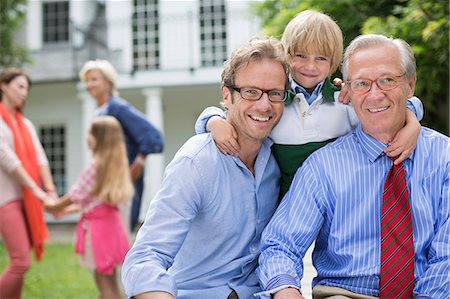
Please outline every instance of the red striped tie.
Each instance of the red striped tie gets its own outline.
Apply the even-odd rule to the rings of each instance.
[[[412,218],[408,191],[403,163],[392,166],[387,176],[384,188],[382,207],[381,234],[381,259],[380,282],[380,298],[412,298],[414,286],[414,252],[412,222]]]

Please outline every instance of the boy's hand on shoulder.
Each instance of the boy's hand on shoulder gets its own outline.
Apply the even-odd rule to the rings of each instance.
[[[234,155],[239,153],[240,147],[237,141],[237,133],[234,127],[226,120],[219,117],[212,117],[208,122],[208,129],[209,129],[218,149],[224,154]]]
[[[349,104],[351,100],[348,94],[348,88],[341,78],[334,78],[333,80],[333,84],[336,86],[341,86],[341,90],[338,99],[341,103],[345,104]]]

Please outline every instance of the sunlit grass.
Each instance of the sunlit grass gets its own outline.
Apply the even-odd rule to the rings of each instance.
[[[46,245],[45,254],[42,262],[35,262],[34,257],[30,271],[26,274],[24,290],[22,296],[23,299],[93,299],[98,297],[94,281],[91,273],[79,265],[78,257],[75,253],[73,244],[63,244],[56,243]],[[0,273],[4,270],[8,261],[8,258],[4,244],[0,240]]]

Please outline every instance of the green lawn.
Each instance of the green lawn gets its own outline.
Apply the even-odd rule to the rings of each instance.
[[[40,262],[36,262],[33,255],[33,261],[30,271],[26,274],[25,287],[21,297],[24,299],[96,299],[98,295],[92,275],[88,270],[81,268],[78,261],[78,257],[75,253],[73,244],[64,244],[55,243],[51,244],[47,244],[44,259]],[[0,272],[3,272],[8,259],[4,245],[0,240]]]

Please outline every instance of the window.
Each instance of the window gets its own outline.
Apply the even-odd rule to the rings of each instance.
[[[69,1],[59,1],[57,2],[47,2],[43,3],[43,37],[44,43],[50,43],[69,42]]]
[[[159,69],[159,23],[158,4],[158,0],[134,0],[133,27],[133,65],[135,70]]]
[[[201,53],[201,58],[202,66],[214,66],[221,65],[227,59],[226,34],[226,15],[225,0],[200,0],[200,15]]]
[[[45,125],[40,127],[39,134],[40,132],[40,139],[48,158],[50,165],[51,171],[53,178],[57,191],[60,196],[66,193],[66,173],[65,169],[66,155],[65,130],[65,126],[59,125]]]

